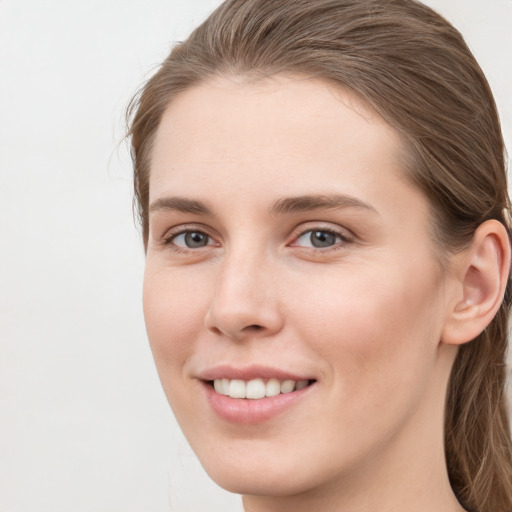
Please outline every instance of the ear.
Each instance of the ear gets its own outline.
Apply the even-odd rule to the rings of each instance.
[[[506,229],[501,223],[495,220],[489,220],[480,225],[476,231],[470,247],[459,254],[455,256],[456,291],[455,298],[442,332],[441,341],[446,344],[459,345],[474,339],[486,328],[494,317],[500,306],[504,296],[509,274],[511,253],[510,243]]]

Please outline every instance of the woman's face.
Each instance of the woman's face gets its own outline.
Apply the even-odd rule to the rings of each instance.
[[[189,442],[212,477],[227,489],[244,494],[283,495],[343,482],[355,485],[359,474],[367,481],[383,467],[405,473],[404,461],[441,447],[443,397],[451,361],[440,342],[447,309],[446,290],[450,279],[441,271],[430,235],[429,206],[424,196],[404,179],[400,161],[401,142],[395,130],[350,95],[314,80],[281,77],[257,83],[222,79],[186,91],[169,105],[158,130],[153,151],[150,185],[150,223],[144,290],[144,309],[150,343],[166,396]]]

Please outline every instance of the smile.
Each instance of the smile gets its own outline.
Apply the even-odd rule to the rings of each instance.
[[[239,379],[233,379],[224,378],[212,380],[213,386],[216,393],[238,399],[247,399],[256,400],[275,396],[301,390],[305,388],[310,384],[310,380],[300,380],[296,381],[291,379],[281,380],[274,378],[266,380],[262,378],[257,378],[247,381]]]
[[[223,378],[219,375],[214,378],[202,380],[202,386],[207,400],[214,413],[221,419],[230,423],[250,425],[268,421],[280,415],[290,408],[306,399],[317,383],[317,379],[297,379],[269,377],[258,377],[251,375],[247,381],[241,378]]]

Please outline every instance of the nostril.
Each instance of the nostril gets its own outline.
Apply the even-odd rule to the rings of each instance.
[[[252,324],[244,327],[239,331],[240,334],[245,333],[247,334],[252,333],[260,332],[260,331],[264,330],[264,327],[258,324]],[[224,331],[218,327],[212,325],[211,330],[216,334],[221,335],[226,333],[229,331]],[[236,334],[232,336],[236,337]]]
[[[244,329],[249,330],[258,331],[264,328],[261,325],[253,324],[248,326]]]

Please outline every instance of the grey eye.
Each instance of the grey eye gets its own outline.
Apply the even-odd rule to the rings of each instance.
[[[329,231],[325,230],[311,230],[302,234],[296,241],[295,245],[306,247],[323,248],[327,248],[337,244],[343,241],[341,236]]]
[[[336,242],[336,236],[332,233],[324,231],[312,231],[310,235],[310,239],[312,246],[320,248],[333,246]]]
[[[191,249],[204,247],[210,244],[210,237],[205,233],[198,231],[188,231],[179,234],[173,238],[172,242],[177,246]]]

